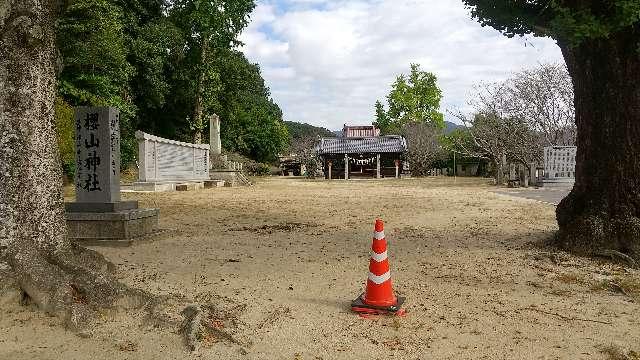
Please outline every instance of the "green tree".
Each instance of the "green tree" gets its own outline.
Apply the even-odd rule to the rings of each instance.
[[[65,5],[58,23],[59,45],[64,67],[58,82],[59,94],[68,105],[117,106],[121,111],[123,165],[135,159],[137,148],[134,133],[138,129],[173,139],[200,142],[208,124],[207,117],[214,113],[221,115],[223,122],[223,143],[228,150],[235,151],[262,161],[274,159],[287,143],[286,129],[282,123],[281,111],[271,98],[258,67],[248,62],[242,54],[232,49],[238,44],[237,35],[247,25],[254,2],[249,0],[233,1],[211,0],[178,0],[170,2],[151,0],[75,0]]]
[[[212,105],[206,95],[212,95],[211,89],[207,89],[208,84],[215,84],[217,79],[212,70],[211,64],[215,63],[215,58],[220,49],[229,49],[233,46],[239,44],[237,37],[249,22],[249,16],[255,5],[254,0],[174,0],[172,4],[170,13],[174,24],[180,28],[186,40],[186,45],[190,50],[191,54],[184,70],[188,70],[186,76],[190,81],[194,89],[192,112],[190,123],[194,142],[200,143],[202,139],[202,133],[206,125],[204,118],[212,113],[207,113],[207,105]]]
[[[230,151],[235,151],[259,161],[273,161],[281,151],[285,150],[289,140],[288,131],[282,119],[282,113],[279,107],[270,97],[270,91],[266,86],[257,65],[249,63],[243,54],[237,51],[220,52],[219,59],[216,65],[216,72],[220,74],[221,88],[217,106],[214,110],[221,116],[221,134],[223,147]]]
[[[582,1],[552,0],[515,1],[511,0],[463,0],[480,24],[491,26],[509,36],[532,34],[554,38],[561,49],[573,82],[575,102],[577,133],[576,181],[572,191],[559,205],[556,212],[559,227],[558,242],[561,246],[581,253],[596,254],[606,250],[640,259],[640,158],[640,135],[640,84],[640,0],[586,0]]]
[[[422,71],[418,64],[411,64],[411,73],[407,76],[403,74],[399,75],[392,86],[391,93],[387,96],[388,110],[385,111],[384,107],[380,101],[377,101],[375,105],[376,111],[376,118],[375,125],[380,129],[383,134],[398,134],[406,124],[413,123],[428,123],[438,128],[444,128],[444,116],[439,111],[442,94],[441,90],[437,87],[437,78],[433,73]]]
[[[56,137],[63,171],[66,175],[71,176],[75,173],[75,146],[74,139],[75,129],[73,108],[58,96],[55,100],[55,119]]]
[[[122,163],[127,164],[133,160],[137,149],[134,138],[135,126],[134,121],[136,109],[130,97],[129,82],[135,70],[128,61],[128,50],[123,22],[124,16],[121,8],[107,0],[78,0],[72,2],[63,10],[57,30],[58,49],[61,55],[63,69],[58,78],[58,92],[65,102],[72,106],[114,106],[120,109],[121,115],[122,145]]]
[[[183,45],[181,34],[173,24],[165,18],[161,18],[143,25],[137,34],[131,38],[131,42],[129,58],[131,63],[136,69],[135,75],[131,79],[130,84],[133,100],[138,110],[137,117],[137,127],[158,135],[175,135],[166,133],[165,129],[170,126],[163,122],[169,119],[161,115],[166,111],[166,105],[170,96],[172,88],[172,74],[169,70],[170,55],[176,53]]]
[[[287,128],[291,141],[292,142],[309,138],[315,139],[319,137],[334,137],[334,134],[329,130],[325,128],[321,127],[314,126],[306,123],[302,123],[289,121],[285,121],[284,123]]]

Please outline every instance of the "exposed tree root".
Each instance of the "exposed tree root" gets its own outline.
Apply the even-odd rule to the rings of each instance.
[[[133,289],[117,281],[115,274],[115,266],[98,253],[88,249],[73,245],[68,250],[53,256],[46,256],[38,250],[16,252],[8,256],[4,254],[0,259],[0,296],[10,290],[14,292],[13,301],[19,301],[24,305],[33,304],[47,313],[63,319],[66,327],[80,335],[84,334],[99,310],[113,308],[122,309],[126,311],[140,310],[145,312],[143,323],[158,328],[179,329],[184,338],[187,348],[191,351],[197,351],[203,341],[215,342],[220,341],[241,346],[250,346],[250,341],[241,341],[230,332],[238,326],[238,313],[244,310],[244,306],[234,306],[226,310],[220,310],[210,303],[202,304],[193,304],[188,298],[177,296],[159,296],[137,289]],[[177,314],[184,305],[189,304],[181,312],[183,321],[178,320]]]
[[[596,253],[595,255],[603,257],[611,258],[613,260],[617,260],[615,259],[621,260],[626,263],[631,267],[633,268],[637,268],[637,262],[631,257],[630,256],[615,250],[603,250],[601,251]]]
[[[32,303],[45,312],[64,319],[67,327],[75,331],[81,331],[89,325],[99,309],[118,307],[129,309],[153,305],[159,301],[154,296],[143,291],[129,288],[115,279],[115,266],[97,252],[73,244],[62,251],[50,255],[33,247],[20,247],[10,254],[5,253],[0,261],[9,268],[2,273],[13,282],[13,286],[22,292],[22,304]]]
[[[17,287],[24,293],[22,302],[30,302],[47,313],[64,319],[66,326],[73,330],[80,331],[84,329],[89,325],[97,310],[124,304],[118,300],[125,298],[136,299],[124,303],[135,306],[151,296],[142,292],[130,289],[116,280],[114,273],[115,267],[98,253],[75,245],[72,245],[62,251],[50,255],[33,247],[20,247],[6,257],[6,261],[11,270],[12,276]]]
[[[606,257],[613,260],[622,261],[632,267],[636,267],[640,259],[640,219],[631,212],[624,215],[613,215],[603,211],[599,212],[593,209],[584,209],[573,203],[571,194],[558,205],[556,213],[560,228],[554,243],[561,248],[580,255]]]
[[[181,329],[181,333],[184,335],[185,343],[189,350],[194,351],[199,350],[200,342],[203,336],[202,315],[202,309],[197,303],[186,307],[182,312],[184,319]]]

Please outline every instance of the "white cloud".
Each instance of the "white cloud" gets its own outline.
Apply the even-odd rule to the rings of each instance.
[[[370,123],[373,119],[373,104],[378,99],[383,100],[396,76],[409,71],[409,63],[421,63],[422,69],[437,74],[444,96],[441,110],[457,106],[462,107],[474,83],[503,79],[513,72],[540,62],[561,61],[560,51],[551,39],[521,38],[508,39],[493,29],[482,27],[470,18],[460,0],[396,0],[354,1],[287,0],[282,2],[264,1],[258,5],[252,17],[252,22],[240,38],[246,45],[242,48],[249,59],[260,64],[275,100],[281,107],[287,120],[306,122],[334,129],[341,127],[343,123]]]

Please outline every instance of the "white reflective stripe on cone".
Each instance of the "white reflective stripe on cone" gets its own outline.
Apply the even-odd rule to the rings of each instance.
[[[380,240],[385,238],[385,236],[384,231],[379,231],[381,232],[374,232],[374,233],[373,237],[377,240]]]
[[[387,272],[379,276],[369,272],[368,279],[375,283],[375,284],[379,285],[390,279],[390,271],[387,271]]]
[[[371,257],[371,259],[375,260],[377,262],[381,262],[388,258],[387,251],[383,251],[385,252],[379,254],[374,252],[372,252]]]

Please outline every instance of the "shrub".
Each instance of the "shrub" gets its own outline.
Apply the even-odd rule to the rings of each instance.
[[[57,96],[55,103],[55,124],[57,141],[63,172],[67,177],[72,178],[75,172],[74,139],[75,130],[74,129],[74,112],[73,107],[68,104],[61,98]]]

